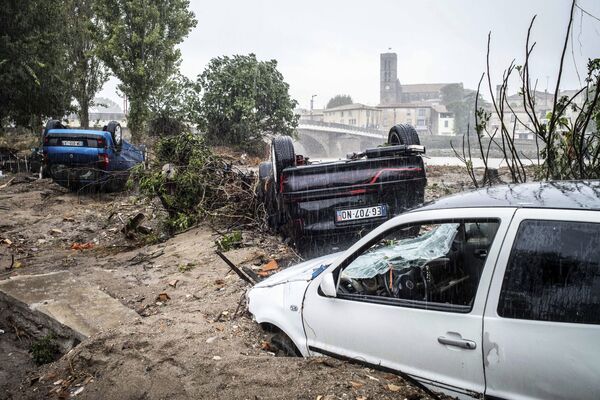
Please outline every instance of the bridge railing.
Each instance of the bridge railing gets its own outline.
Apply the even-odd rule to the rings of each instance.
[[[387,133],[377,128],[367,128],[350,125],[335,123],[316,121],[307,120],[303,120],[299,122],[297,129],[310,129],[326,131],[341,132],[353,133],[355,134],[374,137],[384,137]]]

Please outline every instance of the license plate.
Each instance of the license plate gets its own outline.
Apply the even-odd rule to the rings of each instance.
[[[365,219],[374,218],[379,218],[384,217],[388,214],[385,205],[377,205],[379,206],[374,206],[351,209],[336,210],[336,222],[344,222],[348,221]]]
[[[77,141],[63,140],[62,143],[63,146],[77,147],[81,147],[84,145],[83,141]]]

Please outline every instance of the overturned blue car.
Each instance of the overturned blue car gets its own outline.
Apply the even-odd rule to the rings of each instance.
[[[64,126],[57,120],[49,120],[46,125],[43,136],[43,155],[46,173],[57,183],[72,190],[88,189],[93,190],[118,191],[123,189],[129,176],[130,169],[145,160],[144,150],[137,148],[123,139],[122,129],[119,123],[115,121],[110,122],[100,130],[70,129]]]

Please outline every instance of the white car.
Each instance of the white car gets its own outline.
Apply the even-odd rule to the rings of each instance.
[[[386,222],[345,251],[302,263],[272,276],[253,287],[248,294],[249,309],[259,324],[278,332],[278,343],[301,356],[325,355],[357,361],[369,366],[394,371],[429,388],[462,398],[515,399],[600,399],[600,181],[535,183],[493,187],[444,198]]]

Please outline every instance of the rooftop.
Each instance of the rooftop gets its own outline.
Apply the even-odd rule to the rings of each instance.
[[[350,104],[331,108],[322,110],[325,112],[340,111],[348,110],[363,109],[372,109],[376,111],[377,107],[365,105],[366,104],[356,103],[352,103],[354,104]]]
[[[403,93],[412,93],[433,92],[438,92],[444,87],[448,85],[454,84],[456,83],[429,83],[427,84],[401,84],[401,89]],[[461,87],[463,85],[460,83]]]
[[[425,205],[417,210],[425,210],[457,208],[504,207],[529,208],[567,209],[580,210],[600,210],[600,179],[591,181],[565,181],[537,182],[521,184],[502,185],[484,188],[445,197]]]

